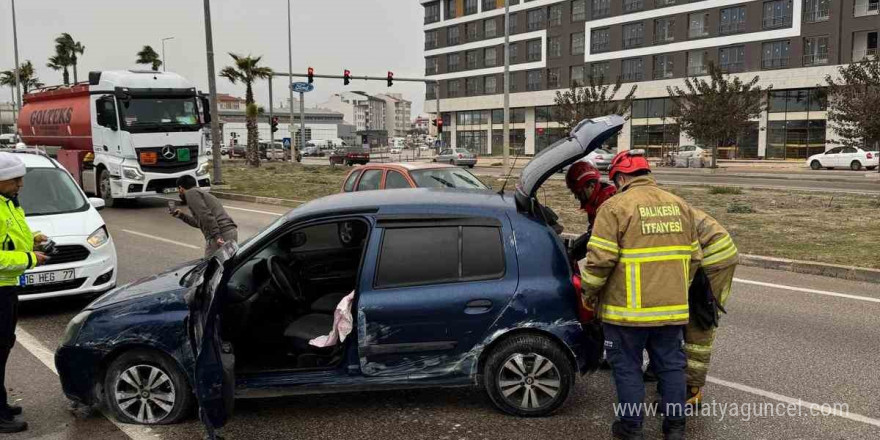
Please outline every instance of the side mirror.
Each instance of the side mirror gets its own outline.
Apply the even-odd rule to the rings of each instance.
[[[211,116],[210,103],[208,97],[200,97],[202,110],[203,110],[203,125],[207,125],[211,123]]]
[[[105,202],[103,199],[99,198],[89,198],[88,200],[92,207],[99,211],[104,209],[105,207]]]

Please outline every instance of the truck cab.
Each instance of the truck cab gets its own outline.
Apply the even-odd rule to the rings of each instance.
[[[30,145],[59,146],[58,159],[88,193],[101,197],[109,207],[120,200],[151,196],[176,191],[176,178],[185,175],[194,175],[200,187],[211,187],[204,129],[210,120],[207,98],[199,94],[194,84],[174,73],[146,71],[90,71],[88,83],[42,89],[27,95],[19,121],[24,141]]]

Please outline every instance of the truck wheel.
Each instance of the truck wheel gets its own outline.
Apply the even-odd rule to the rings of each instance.
[[[99,176],[99,196],[105,201],[105,206],[111,208],[115,206],[117,200],[112,197],[111,179],[109,171],[107,169],[103,169]]]
[[[194,402],[194,395],[184,375],[173,361],[161,353],[149,350],[136,349],[124,353],[113,361],[108,368],[104,380],[105,399],[117,420],[122,422],[149,425],[172,424],[180,421],[190,413]]]
[[[485,390],[496,407],[509,414],[524,417],[538,417],[548,415],[557,409],[565,402],[574,382],[574,369],[566,355],[555,342],[543,336],[529,334],[511,337],[493,348],[486,361],[482,373]]]

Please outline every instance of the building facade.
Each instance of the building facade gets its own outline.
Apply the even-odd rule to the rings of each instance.
[[[327,109],[317,108],[306,108],[305,113],[305,140],[332,140],[341,139],[350,144],[355,144],[354,127],[347,123],[341,113]],[[246,142],[247,133],[245,107],[243,102],[239,108],[226,108],[219,106],[219,115],[223,145]],[[290,136],[290,114],[288,109],[275,109],[274,116],[278,118],[278,130],[275,134],[275,139],[278,143],[284,138]],[[264,112],[257,119],[257,128],[260,142],[268,142],[271,138],[271,129],[268,112]],[[302,133],[300,123],[300,113],[297,107],[293,120],[294,142],[299,146]],[[218,105],[224,102],[218,94]]]
[[[513,152],[534,155],[564,135],[553,117],[555,92],[600,76],[610,83],[620,76],[624,91],[638,85],[630,119],[614,143],[620,148],[645,148],[652,157],[681,145],[693,143],[671,117],[667,86],[682,86],[684,77],[704,75],[710,62],[747,81],[759,75],[759,85],[773,88],[766,96],[768,108],[743,135],[718,153],[721,158],[801,159],[826,149],[826,143],[836,137],[826,122],[827,99],[820,84],[841,65],[878,57],[878,32],[880,28],[880,0],[511,0],[510,40],[511,144]],[[504,46],[504,0],[419,0],[424,7],[426,76],[440,81],[441,111],[446,142],[485,154],[499,153],[502,142]],[[435,88],[428,87],[425,112],[436,113]]]
[[[411,128],[411,109],[412,105],[411,101],[404,99],[402,94],[381,94],[376,96],[386,102],[386,128],[388,133],[388,137],[405,137]]]
[[[374,147],[386,146],[389,133],[388,127],[387,104],[385,99],[370,95],[364,92],[354,91],[356,92],[346,92],[332,95],[327,102],[320,104],[320,107],[341,113],[346,121],[355,127],[358,139],[357,143]]]

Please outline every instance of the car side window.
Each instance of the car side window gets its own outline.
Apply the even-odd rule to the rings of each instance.
[[[503,277],[505,271],[503,247],[500,228],[496,227],[470,226],[439,226],[437,227],[389,228],[384,231],[374,287],[379,288],[387,288],[497,279]]]
[[[396,171],[388,171],[386,175],[385,184],[385,189],[402,189],[411,188],[411,186],[404,176],[400,173]]]
[[[351,174],[346,181],[344,185],[344,192],[353,192],[355,183],[357,181],[358,175],[359,177],[362,171],[358,170],[351,173]]]
[[[843,153],[846,154],[856,154],[857,152],[856,148],[851,147],[847,147],[843,149]]]
[[[841,152],[842,148],[843,147],[838,147],[827,151],[826,154],[838,154]]]
[[[363,175],[360,180],[357,187],[357,191],[377,190],[379,189],[382,175],[382,170],[368,170],[363,172]]]

